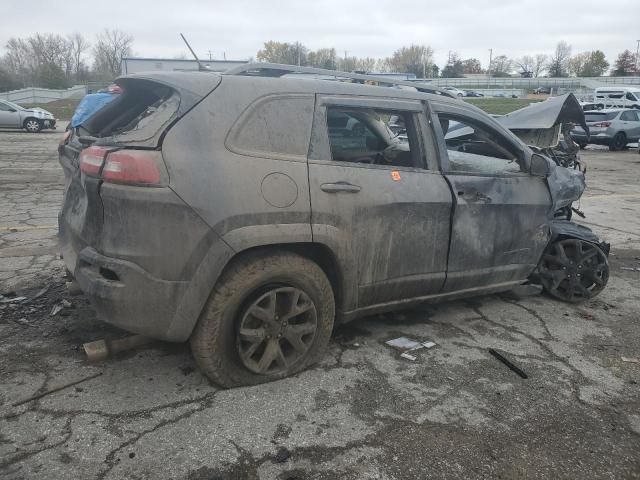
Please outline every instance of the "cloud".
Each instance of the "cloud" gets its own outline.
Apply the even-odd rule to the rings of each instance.
[[[373,2],[369,0],[329,0],[313,2],[293,0],[171,0],[115,0],[102,4],[89,4],[85,1],[67,0],[63,4],[46,0],[31,0],[27,9],[23,1],[3,0],[3,27],[0,32],[0,47],[10,38],[46,32],[65,34],[77,31],[90,38],[105,28],[116,28],[134,35],[134,52],[140,56],[170,57],[187,52],[179,37],[180,32],[185,34],[199,55],[208,58],[210,50],[214,58],[245,59],[254,56],[266,40],[299,41],[310,48],[335,47],[339,54],[380,57],[388,56],[398,47],[414,43],[431,45],[435,50],[437,63],[444,64],[450,50],[458,52],[463,58],[476,57],[486,66],[489,47],[497,55],[504,54],[512,57],[552,51],[558,41],[564,40],[571,44],[575,52],[602,49],[612,63],[620,50],[635,49],[635,37],[628,36],[637,29],[636,0],[609,0],[603,9],[601,1],[584,0],[579,4],[554,0],[461,0],[454,2],[428,2],[417,0],[398,2]]]

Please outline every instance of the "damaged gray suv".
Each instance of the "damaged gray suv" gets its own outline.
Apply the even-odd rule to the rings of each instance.
[[[254,64],[220,75],[207,72],[167,72],[124,76],[117,81],[124,93],[69,133],[58,149],[66,180],[64,202],[59,218],[59,235],[65,263],[101,319],[129,331],[164,340],[190,343],[198,365],[209,378],[226,388],[275,380],[298,372],[321,359],[336,322],[427,302],[509,290],[527,282],[537,282],[554,297],[572,302],[588,299],[599,293],[608,281],[607,246],[586,228],[570,222],[571,203],[579,198],[585,187],[583,172],[559,166],[485,113],[438,90],[375,77],[269,64]],[[397,88],[369,85],[376,82],[401,85]],[[327,81],[331,74],[345,81]]]

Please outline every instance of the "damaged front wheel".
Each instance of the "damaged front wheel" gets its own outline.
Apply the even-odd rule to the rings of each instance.
[[[539,278],[545,291],[557,298],[572,303],[577,303],[594,297],[602,291],[608,282],[609,274],[609,267],[606,255],[597,245],[578,239],[572,238],[556,241],[550,245],[543,256],[538,267]]]

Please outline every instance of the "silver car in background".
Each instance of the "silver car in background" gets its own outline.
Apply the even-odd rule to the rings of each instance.
[[[24,129],[32,133],[36,133],[44,129],[55,129],[56,123],[55,117],[49,112],[43,109],[38,108],[28,109],[9,101],[0,99],[0,128]]]
[[[635,109],[604,109],[602,110],[585,112],[586,123],[589,128],[589,137],[582,127],[578,126],[574,127],[570,134],[573,140],[582,148],[588,144],[608,145],[611,151],[622,150],[628,143],[637,142],[640,137],[640,112]]]

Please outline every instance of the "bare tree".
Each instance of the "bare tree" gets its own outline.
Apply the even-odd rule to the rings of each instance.
[[[548,61],[548,58],[546,54],[536,54],[534,58],[533,67],[533,77],[539,77],[544,73],[546,69],[546,65]]]
[[[568,66],[571,55],[571,47],[566,41],[560,41],[557,45],[554,53],[551,57],[548,66],[549,75],[552,77],[566,77],[568,74]]]
[[[398,72],[409,73],[413,73],[418,77],[424,76],[430,72],[433,64],[433,49],[429,46],[411,45],[407,47],[402,47],[394,52],[392,56],[387,59],[388,69]]]
[[[534,72],[535,59],[531,55],[527,55],[515,60],[515,64],[520,70],[520,75],[527,77],[533,76]]]
[[[97,36],[96,43],[93,49],[95,66],[95,70],[109,75],[113,77],[120,75],[122,58],[131,55],[132,44],[134,40],[132,36],[122,31],[105,29],[103,33]]]
[[[67,37],[67,41],[71,50],[73,65],[73,70],[76,80],[79,80],[83,70],[84,61],[83,60],[83,56],[88,50],[90,46],[89,42],[78,32],[74,32]]]
[[[509,76],[513,68],[513,61],[505,55],[501,55],[494,57],[491,67],[491,72],[493,76],[498,77],[502,77]]]

